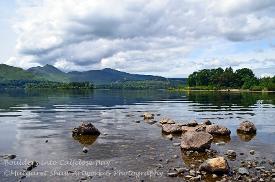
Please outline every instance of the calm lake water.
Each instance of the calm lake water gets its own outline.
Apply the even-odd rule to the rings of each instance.
[[[22,176],[21,172],[26,168],[29,161],[38,161],[39,165],[21,181],[78,181],[82,180],[103,181],[182,181],[182,178],[170,178],[165,175],[175,167],[183,167],[192,164],[192,158],[187,158],[182,155],[179,146],[173,146],[173,143],[181,141],[176,138],[172,141],[166,139],[165,135],[161,133],[161,129],[158,124],[144,122],[140,116],[144,112],[152,112],[159,115],[155,118],[156,122],[165,117],[181,122],[195,119],[199,122],[208,119],[215,123],[226,126],[232,131],[231,138],[225,139],[226,145],[219,146],[213,143],[212,148],[216,150],[222,155],[227,149],[233,149],[238,153],[242,152],[246,155],[238,156],[238,160],[230,161],[230,167],[239,166],[240,160],[252,158],[259,159],[263,158],[275,160],[275,93],[226,93],[204,92],[178,93],[159,90],[154,91],[97,90],[90,92],[57,92],[37,91],[27,92],[23,90],[13,90],[5,91],[1,90],[0,95],[0,155],[15,154],[17,159],[9,160],[0,159],[0,181],[18,181]],[[71,129],[78,126],[83,121],[90,121],[103,133],[97,138],[74,139],[71,134]],[[237,135],[236,129],[241,120],[252,120],[257,127],[257,135],[249,138]],[[251,148],[257,152],[254,156],[248,154]],[[81,152],[84,145],[89,149],[88,153]]]

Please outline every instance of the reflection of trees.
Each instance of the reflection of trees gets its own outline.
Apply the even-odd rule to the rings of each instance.
[[[261,93],[241,92],[214,92],[196,91],[192,91],[190,92],[186,92],[188,99],[194,102],[200,103],[211,104],[217,106],[221,106],[226,105],[230,106],[234,105],[238,105],[247,107],[256,104],[258,100],[265,100],[265,103],[275,104],[275,94],[273,93]]]

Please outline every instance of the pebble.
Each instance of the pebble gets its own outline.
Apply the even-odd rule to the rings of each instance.
[[[82,149],[83,153],[87,153],[88,152],[88,148],[87,147],[83,147],[83,151]]]
[[[249,175],[249,171],[245,168],[242,167],[238,169],[238,173],[242,175]]]
[[[251,150],[248,152],[252,155],[254,155],[255,154],[255,150]]]
[[[173,155],[172,159],[173,158],[175,159],[178,158],[178,155]]]
[[[217,178],[218,177],[215,173],[214,175],[213,173],[212,178]]]
[[[29,171],[30,171],[34,168],[38,166],[38,162],[34,161],[31,162],[27,165],[29,165],[26,170]]]
[[[140,121],[135,121],[136,123],[140,123]]]
[[[170,140],[174,139],[173,138],[172,134],[168,134],[170,135],[167,135],[167,138]]]
[[[188,171],[188,169],[186,168],[174,168],[174,170],[178,173],[183,173]]]
[[[178,175],[178,173],[168,173],[168,175],[167,173],[168,177],[177,177]]]
[[[190,170],[189,173],[191,176],[196,176],[196,171],[194,170]]]
[[[263,166],[258,166],[260,167],[255,167],[256,170],[261,170],[266,168]]]
[[[2,158],[5,159],[10,159],[11,160],[16,158],[16,155],[12,154],[8,155],[6,155]]]
[[[173,146],[180,146],[180,143],[173,143]]]
[[[220,143],[216,143],[216,145],[221,146],[227,144],[224,142],[218,142]]]
[[[48,140],[46,140],[45,143],[48,143]]]
[[[233,150],[227,150],[226,155],[230,157],[236,157],[237,155],[235,151]]]

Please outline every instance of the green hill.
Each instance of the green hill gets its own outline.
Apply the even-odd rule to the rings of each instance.
[[[0,79],[1,81],[10,80],[38,80],[38,78],[33,74],[32,73],[25,70],[24,69],[11,66],[3,64],[0,64]]]

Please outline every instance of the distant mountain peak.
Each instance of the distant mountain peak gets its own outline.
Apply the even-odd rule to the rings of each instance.
[[[38,73],[42,72],[43,74],[44,72],[51,73],[65,73],[63,72],[57,68],[52,65],[48,64],[44,65],[42,68],[41,66],[33,67],[27,70],[29,71]]]

